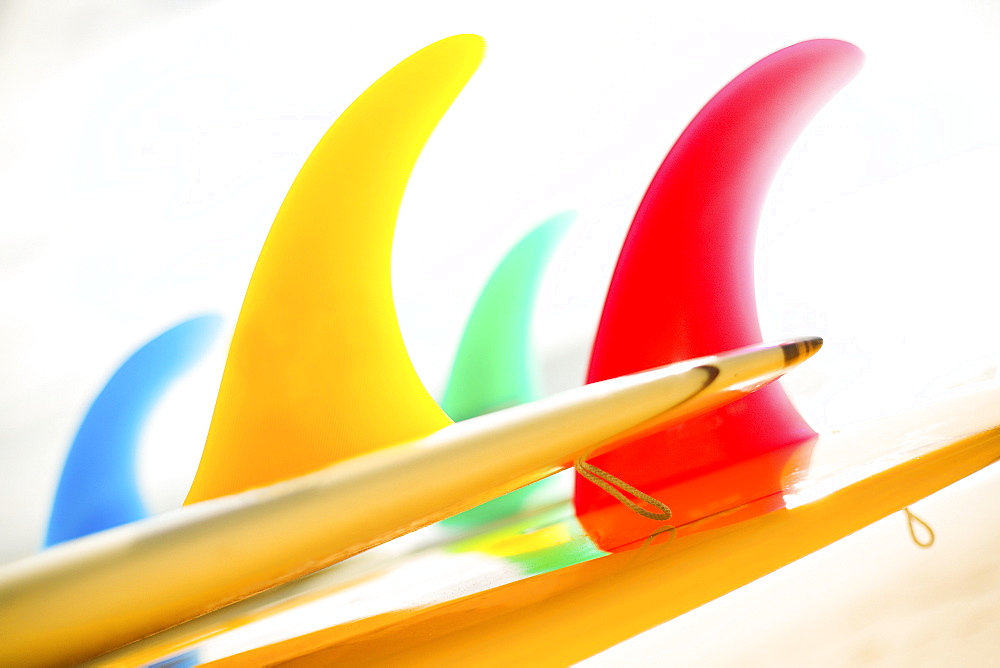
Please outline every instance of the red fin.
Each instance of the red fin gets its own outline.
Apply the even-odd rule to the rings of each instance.
[[[594,344],[588,383],[761,342],[754,292],[753,259],[757,223],[770,184],[784,156],[815,113],[858,72],[864,58],[859,49],[845,42],[825,39],[804,42],[778,51],[753,65],[720,91],[689,124],[658,170],[638,210],[619,257]],[[785,471],[804,462],[814,432],[799,415],[778,385],[771,385],[739,401],[592,459],[592,463],[666,503],[673,511],[674,527],[779,491]],[[578,474],[575,503],[582,524],[602,549],[611,550],[649,535],[663,525],[633,513]]]

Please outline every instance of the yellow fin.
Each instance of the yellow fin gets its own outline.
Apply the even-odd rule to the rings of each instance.
[[[341,116],[320,141],[297,176],[271,228],[251,278],[233,338],[203,456],[186,503],[218,497],[302,475],[345,458],[429,434],[451,423],[419,380],[403,343],[392,298],[390,259],[395,220],[408,178],[426,140],[483,58],[484,40],[475,35],[459,35],[436,42],[402,61],[365,91]]]

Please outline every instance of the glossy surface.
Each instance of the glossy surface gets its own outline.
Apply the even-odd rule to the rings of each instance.
[[[590,382],[761,341],[754,291],[753,263],[755,232],[767,189],[784,156],[808,121],[859,70],[864,56],[854,45],[835,40],[813,40],[782,49],[753,65],[720,91],[689,124],[658,170],[638,210],[619,257],[595,341],[588,376]],[[781,488],[784,476],[804,465],[813,431],[796,412],[779,386],[773,386],[732,405],[598,457],[591,462],[672,507],[675,523],[681,524],[772,494]],[[659,525],[628,510],[599,488],[578,475],[575,501],[581,521],[601,548],[613,550],[650,535]]]
[[[392,613],[420,609],[453,597],[456,591],[481,591],[605,555],[595,547],[577,522],[569,497],[549,506],[534,505],[522,517],[499,520],[488,527],[480,525],[460,536],[452,529],[443,532],[438,524],[364,553],[312,575],[281,586],[137,642],[95,660],[92,665],[113,666],[166,662],[177,656],[195,657],[198,662],[211,662],[250,650],[288,642],[301,646],[304,636],[325,637],[336,627]],[[273,647],[268,655],[283,653],[286,649]]]
[[[665,537],[637,551],[615,554],[440,603],[366,618],[210,663],[217,667],[256,664],[299,666],[351,665],[424,666],[449,665],[506,666],[514,665],[567,666],[733,590],[860,529],[1000,459],[1000,390],[994,389],[821,438],[816,447],[819,468],[793,482],[787,492],[787,509],[781,498],[762,499],[732,514],[727,512],[679,529],[674,540]]]

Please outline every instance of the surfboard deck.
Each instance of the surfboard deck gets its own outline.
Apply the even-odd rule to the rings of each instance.
[[[540,506],[531,513],[462,537],[433,528],[312,576],[138,642],[95,660],[92,665],[150,665],[184,658],[194,663],[221,666],[256,664],[344,665],[389,663],[393,665],[504,665],[531,660],[533,665],[565,665],[584,658],[712,600],[858,530],[1000,459],[1000,388],[982,391],[817,439],[810,469],[793,482],[781,499],[772,497],[666,532],[636,550],[614,554],[597,551],[582,532],[567,503]],[[733,513],[751,516],[734,524]]]

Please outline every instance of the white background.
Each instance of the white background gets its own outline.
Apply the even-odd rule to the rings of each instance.
[[[642,2],[366,3],[84,0],[40,3],[8,0],[0,10],[0,563],[30,554],[38,547],[63,458],[83,413],[108,376],[131,351],[167,327],[201,312],[221,313],[231,329],[261,242],[289,184],[318,138],[356,95],[399,60],[435,39],[470,31],[488,39],[487,59],[431,139],[416,169],[399,215],[394,256],[394,283],[401,324],[415,364],[430,389],[440,392],[466,315],[495,262],[534,224],[563,209],[579,210],[579,221],[552,261],[537,309],[535,337],[549,391],[579,383],[617,250],[647,183],[679,132],[711,95],[752,62],[790,43],[817,37],[845,38],[866,51],[866,68],[812,123],[784,164],[763,213],[758,246],[758,294],[765,339],[816,333],[827,340],[824,350],[785,383],[810,423],[822,432],[926,403],[954,388],[995,377],[1000,320],[996,303],[1000,156],[1000,6],[988,0],[829,3],[819,10],[798,2]],[[940,544],[927,553],[908,546],[903,521],[895,518],[606,654],[600,661],[692,665],[940,665],[946,660],[970,666],[1000,647],[1000,580],[994,573],[996,475],[988,472],[925,503]],[[225,352],[222,341],[209,360],[170,390],[144,435],[141,477],[150,503],[158,511],[179,505],[200,453]],[[937,586],[941,594],[909,603],[905,595]]]

